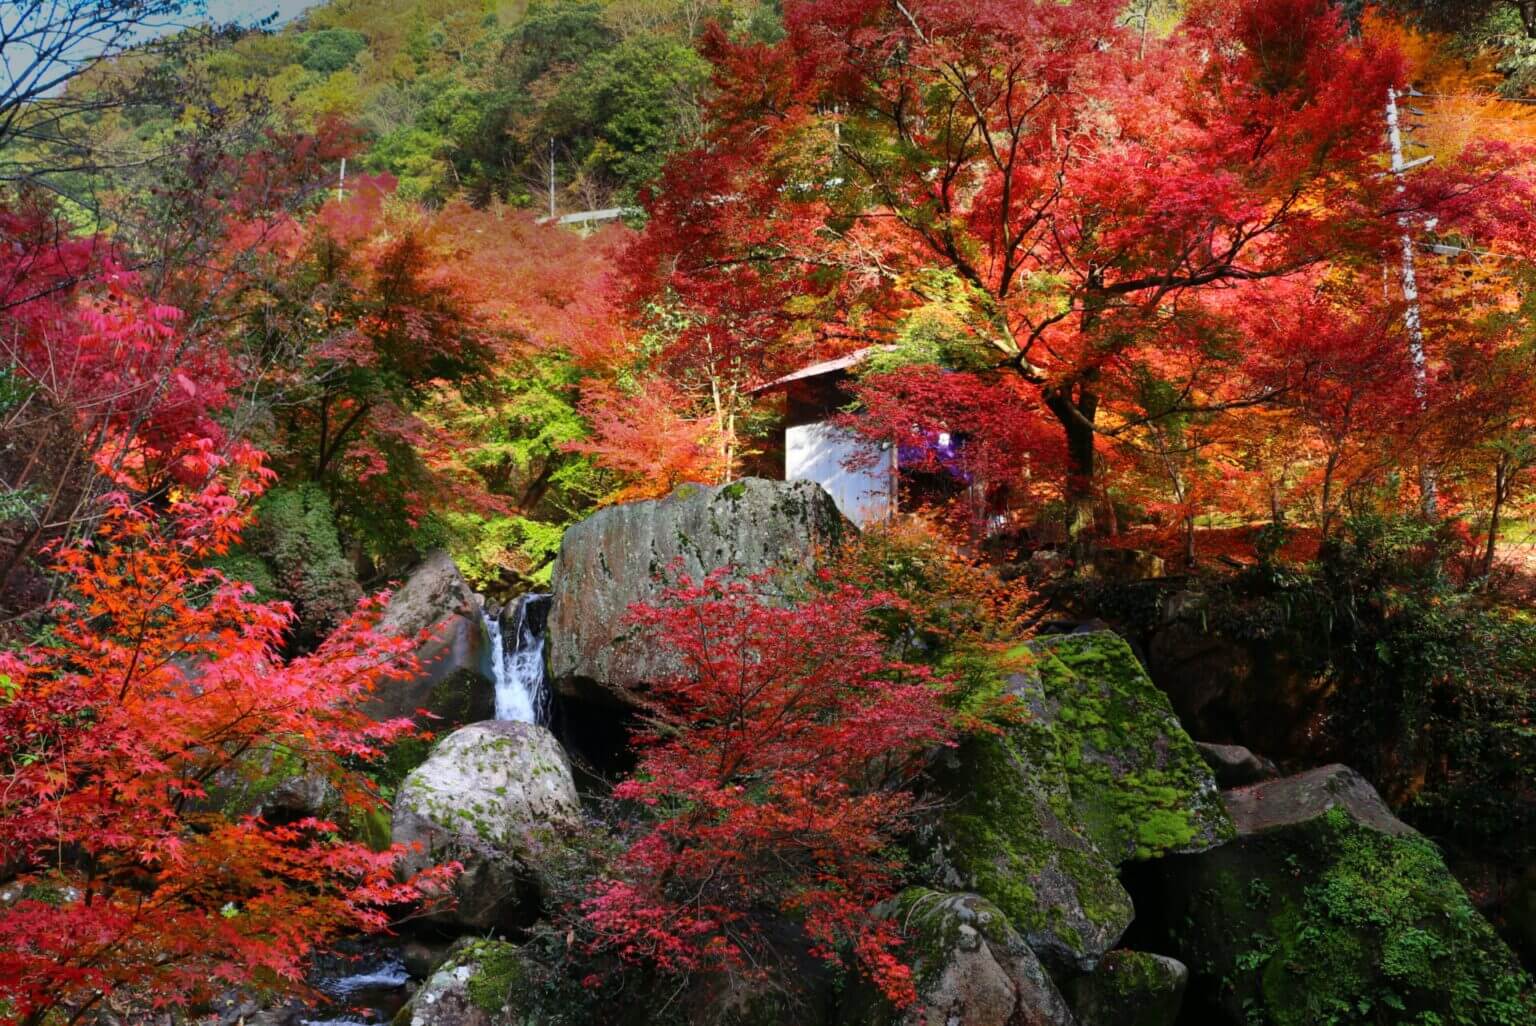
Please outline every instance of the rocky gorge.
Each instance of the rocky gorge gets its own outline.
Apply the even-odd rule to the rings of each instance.
[[[997,687],[1029,711],[1019,722],[934,753],[924,784],[934,812],[908,841],[911,884],[879,908],[900,930],[920,1001],[900,1010],[855,981],[813,974],[807,1001],[718,1010],[714,1021],[842,1026],[1172,1026],[1176,1024],[1529,1023],[1530,984],[1511,951],[1473,906],[1433,845],[1397,818],[1362,776],[1337,763],[1284,774],[1270,761],[1243,748],[1193,739],[1129,643],[1109,629],[1082,629],[1024,640],[997,656]],[[396,751],[391,839],[413,849],[400,870],[452,859],[464,867],[450,892],[407,927],[395,985],[397,1026],[492,1026],[593,1021],[535,973],[533,944],[570,862],[572,837],[598,829],[606,781],[625,767],[624,732],[638,712],[625,693],[672,666],[625,631],[624,610],[650,597],[665,574],[701,575],[719,567],[811,574],[853,530],[817,485],[748,480],[714,488],[686,486],[664,499],[605,508],[566,532],[555,569],[544,631],[528,631],[516,607],[489,615],[444,554],[428,558],[395,595],[384,622],[399,634],[422,632],[423,673],[376,698],[382,714],[425,712],[437,738]],[[544,657],[524,721],[495,718],[510,656],[495,632]],[[259,1011],[246,1022],[347,1021],[334,1009]],[[666,1009],[601,1009],[602,1022],[665,1022]]]

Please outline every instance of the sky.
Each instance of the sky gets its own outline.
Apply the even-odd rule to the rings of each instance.
[[[216,21],[236,20],[248,23],[275,13],[279,15],[279,23],[291,20],[308,7],[320,2],[320,0],[207,0],[207,8],[210,19]]]
[[[107,28],[70,46],[56,59],[40,62],[36,60],[40,45],[44,49],[58,42],[63,23],[58,14],[63,6],[0,0],[0,30],[21,35],[22,39],[0,50],[0,99],[16,94],[26,95],[26,89],[54,80],[54,85],[41,95],[48,95],[64,88],[59,72],[100,55],[107,39],[120,46],[124,40]],[[142,41],[206,20],[218,23],[236,22],[252,26],[275,13],[276,25],[291,20],[320,0],[207,0],[201,5],[195,0],[188,0],[187,8],[180,16],[151,19],[140,25],[130,38]],[[30,41],[18,28],[38,29],[41,35]],[[98,0],[105,8],[107,0]]]

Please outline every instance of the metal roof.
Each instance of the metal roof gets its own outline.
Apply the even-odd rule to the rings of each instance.
[[[769,391],[797,381],[821,376],[847,370],[858,365],[877,353],[891,351],[897,348],[894,344],[868,346],[837,358],[810,365],[749,390],[753,394]]]

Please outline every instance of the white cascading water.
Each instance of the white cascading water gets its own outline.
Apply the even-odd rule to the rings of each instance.
[[[497,719],[536,723],[545,722],[547,704],[544,661],[544,619],[550,597],[546,594],[534,593],[522,596],[500,616],[485,616],[492,646],[492,663],[495,674],[495,715]],[[503,619],[509,623],[509,630],[503,630]]]

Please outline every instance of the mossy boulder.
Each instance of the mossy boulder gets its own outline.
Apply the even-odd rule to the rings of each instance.
[[[1378,1026],[1383,1023],[1448,1024],[1517,1026],[1536,1022],[1532,983],[1447,869],[1436,847],[1394,817],[1360,775],[1336,765],[1227,792],[1224,800],[1239,835],[1234,842],[1202,853],[1173,857],[1156,864],[1146,893],[1161,905],[1148,919],[1162,924],[1174,949],[1193,972],[1187,1003],[1218,1021],[1296,1026]]]
[[[491,939],[467,939],[457,944],[447,960],[436,968],[394,1020],[394,1026],[514,1026],[524,1021],[530,1004],[530,974],[528,965],[520,949],[509,942]]]
[[[1093,973],[1071,979],[1064,987],[1079,1026],[1172,1026],[1177,1021],[1189,973],[1183,963],[1169,957],[1140,951],[1116,950],[1107,954]]]
[[[719,486],[682,485],[666,498],[618,505],[601,510],[565,531],[552,573],[552,600],[547,624],[550,679],[559,692],[590,697],[646,683],[675,669],[667,654],[628,635],[623,622],[631,605],[654,598],[660,586],[657,578],[676,569],[696,579],[727,565],[747,574],[774,568],[805,573],[854,529],[821,486],[809,481],[784,482],[750,478]]]
[[[405,777],[393,808],[392,839],[413,849],[401,859],[401,873],[408,874],[455,859],[464,866],[452,889],[433,910],[434,917],[462,929],[475,930],[514,925],[530,920],[537,907],[546,866],[558,855],[562,835],[579,821],[579,803],[569,764],[561,747],[547,729],[528,723],[492,721],[461,728],[438,743],[427,760]]]
[[[952,1023],[968,1026],[1072,1026],[1073,1020],[1067,1004],[1025,940],[1011,926],[1000,908],[978,895],[911,888],[878,910],[896,922],[904,938],[903,956],[913,968],[919,1001],[902,1012],[877,1001],[861,1010],[852,1021],[869,1026],[917,1026]]]
[[[946,887],[976,891],[997,906],[1020,935],[1054,968],[1086,972],[1117,943],[1133,918],[1132,903],[1112,865],[1086,837],[1077,818],[1053,732],[1040,722],[1033,721],[1012,726],[1005,734],[972,736],[958,749],[945,755],[935,769],[936,783],[946,802],[927,852],[932,876]],[[1035,685],[1028,677],[1014,677],[1010,687],[1023,690]]]
[[[1040,681],[1030,706],[1038,718],[1052,728],[1078,820],[1090,841],[1115,864],[1207,849],[1231,839],[1233,831],[1212,772],[1180,724],[1165,695],[1152,682],[1127,643],[1111,631],[1098,631],[1039,639],[1022,646],[1013,654],[1032,663],[1026,671]]]
[[[1210,770],[1124,641],[1109,631],[1033,640],[1006,654],[997,664],[998,688],[1018,701],[1027,716],[997,735],[976,736],[939,761],[935,780],[946,802],[928,851],[935,878],[947,887],[976,891],[995,903],[1046,962],[1056,968],[1087,972],[1117,943],[1133,918],[1132,902],[1119,881],[1116,867],[1123,862],[1206,848],[1233,835]]]
[[[250,814],[259,815],[271,822],[284,822],[310,817],[333,819],[345,812],[340,794],[325,775],[313,769],[298,751],[288,746],[274,742],[245,752],[214,777],[209,786],[206,804],[234,818]]]

